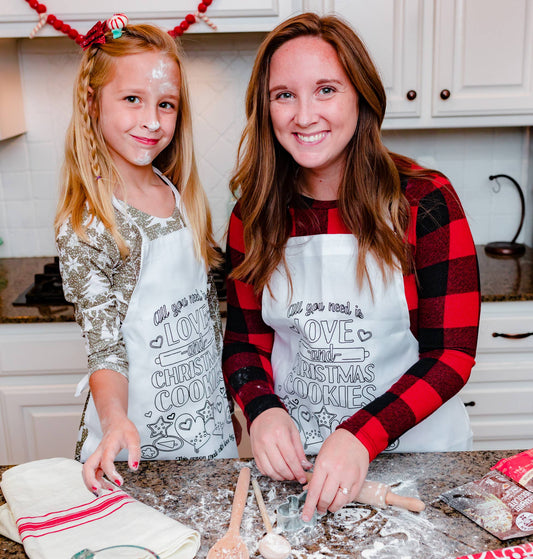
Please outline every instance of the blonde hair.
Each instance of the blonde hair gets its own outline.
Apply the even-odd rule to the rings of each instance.
[[[320,38],[334,47],[342,67],[358,94],[358,120],[355,132],[346,148],[347,158],[343,177],[339,186],[338,205],[340,217],[347,228],[357,237],[359,245],[356,276],[359,285],[367,278],[366,255],[370,252],[375,255],[385,277],[388,271],[398,268],[407,271],[412,263],[405,235],[409,221],[409,206],[401,188],[400,176],[423,176],[427,171],[412,169],[413,161],[400,155],[390,153],[381,141],[381,124],[385,115],[386,101],[385,91],[377,71],[363,43],[348,25],[335,16],[320,17],[312,13],[304,13],[282,23],[266,36],[258,51],[246,95],[246,110],[247,122],[239,145],[237,166],[229,187],[239,200],[245,245],[245,258],[232,273],[233,278],[250,282],[257,293],[261,292],[280,263],[284,264],[290,281],[283,250],[291,232],[290,204],[296,200],[298,166],[287,151],[280,145],[273,133],[270,115],[269,94],[270,64],[273,54],[285,43],[298,37],[311,36]]]
[[[193,145],[192,121],[188,90],[182,60],[182,51],[168,33],[152,24],[130,25],[124,29],[121,37],[114,40],[110,32],[106,33],[105,43],[92,45],[84,52],[75,81],[72,118],[66,134],[64,163],[62,169],[59,201],[55,221],[56,235],[63,223],[70,218],[73,229],[81,238],[86,238],[86,228],[84,224],[84,215],[87,210],[91,218],[98,218],[114,237],[123,258],[128,255],[128,248],[117,228],[112,200],[114,189],[123,183],[101,133],[99,107],[102,88],[112,79],[115,61],[119,57],[151,51],[159,51],[174,60],[178,66],[180,77],[180,86],[176,126],[173,139],[154,161],[154,165],[177,186],[192,231],[196,255],[208,267],[219,262],[212,231],[212,222],[207,198],[199,179]]]

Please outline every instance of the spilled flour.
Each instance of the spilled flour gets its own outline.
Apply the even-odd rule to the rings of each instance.
[[[435,527],[428,518],[428,511],[415,513],[394,507],[379,509],[356,503],[351,503],[333,515],[329,513],[320,519],[317,525],[291,534],[283,533],[292,545],[292,559],[412,559],[447,558],[471,552],[470,548]],[[205,483],[187,479],[186,488],[188,495],[195,496],[192,505],[190,497],[186,501],[178,494],[167,494],[158,498],[145,489],[132,488],[131,495],[171,517],[199,531],[203,542],[196,558],[202,559],[206,557],[208,549],[225,533],[229,525],[233,495],[233,487],[214,487],[207,492]],[[241,526],[241,535],[252,558],[261,558],[257,545],[266,532],[251,486]],[[298,495],[301,487],[296,483],[274,484],[268,479],[262,476],[252,466],[252,474],[259,482],[268,514],[276,532],[276,510],[279,505],[285,503],[289,495]],[[390,485],[395,493],[413,496],[418,496],[416,481],[406,480],[398,483],[397,479],[379,480]],[[235,462],[236,478],[239,470],[244,464]]]

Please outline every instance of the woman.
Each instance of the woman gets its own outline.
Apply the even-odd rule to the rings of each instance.
[[[260,470],[275,479],[295,479],[305,483],[306,454],[318,454],[302,517],[309,520],[316,505],[320,513],[337,510],[357,495],[372,459],[387,448],[398,451],[444,451],[470,448],[472,435],[464,406],[456,395],[468,379],[474,361],[480,308],[479,282],[475,249],[466,218],[453,188],[441,173],[424,169],[406,157],[388,152],[379,134],[386,107],[385,91],[366,49],[350,27],[334,16],[322,17],[308,13],[287,20],[268,35],[259,49],[246,95],[247,119],[231,189],[240,198],[231,217],[228,238],[228,316],[224,355],[224,374],[230,391],[247,416],[253,453]]]

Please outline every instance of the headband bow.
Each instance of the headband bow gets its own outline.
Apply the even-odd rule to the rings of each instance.
[[[79,45],[85,50],[94,44],[101,44],[105,43],[105,33],[107,30],[107,22],[98,21],[87,33],[83,38]]]
[[[123,28],[127,25],[128,19],[126,15],[122,14],[115,14],[114,16],[103,22],[99,21],[91,28],[80,43],[80,45],[85,50],[94,44],[101,44],[105,43],[105,33],[109,30],[111,30],[114,39],[121,37]]]

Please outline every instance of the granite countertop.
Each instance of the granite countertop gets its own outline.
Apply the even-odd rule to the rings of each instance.
[[[12,302],[34,282],[34,274],[41,273],[45,264],[50,263],[54,257],[8,258],[0,258],[0,323],[49,322],[61,322],[74,320],[73,306],[55,307],[13,307]],[[482,302],[505,301],[518,301],[533,300],[533,248],[527,247],[524,255],[519,258],[496,258],[487,256],[482,245],[476,247],[480,269]],[[226,302],[222,302],[222,311],[224,311]]]
[[[327,513],[309,535],[287,535],[293,547],[292,559],[359,558],[377,558],[408,557],[414,559],[450,558],[470,553],[516,545],[525,541],[518,539],[500,541],[437,498],[442,493],[483,476],[499,459],[516,454],[518,450],[436,453],[382,454],[371,463],[367,479],[388,483],[396,493],[419,497],[428,505],[422,513],[414,513],[395,508],[375,509],[368,505],[350,504],[335,515]],[[248,464],[259,482],[270,518],[275,521],[275,509],[291,495],[299,495],[302,486],[294,482],[276,482],[260,475],[252,461],[234,460],[144,461],[136,473],[129,472],[121,462],[116,466],[125,479],[124,490],[137,499],[201,532],[201,546],[197,558],[205,558],[208,549],[227,531],[234,489],[240,468]],[[256,547],[265,530],[250,486],[249,496],[242,523],[241,534],[248,547],[251,557],[260,557]],[[0,557],[26,558],[21,545],[0,536]],[[2,466],[0,474],[9,467]],[[4,502],[0,493],[0,503]]]
[[[74,321],[74,313],[73,306],[45,306],[41,307],[33,306],[13,306],[13,301],[33,284],[35,274],[42,273],[45,265],[53,261],[54,256],[48,257],[6,258],[0,258],[0,323],[25,323]]]
[[[489,256],[485,253],[483,245],[476,247],[480,271],[482,302],[521,301],[533,300],[533,248],[527,247],[524,255],[518,258],[500,258]]]

